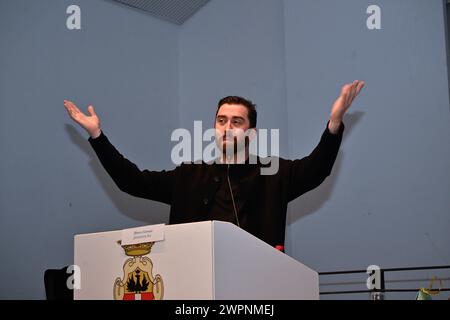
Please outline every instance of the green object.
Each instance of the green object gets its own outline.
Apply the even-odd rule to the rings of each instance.
[[[416,300],[432,300],[432,296],[424,289],[420,289],[416,296]]]

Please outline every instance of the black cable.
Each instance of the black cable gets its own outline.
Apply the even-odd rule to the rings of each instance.
[[[234,213],[235,213],[236,223],[237,221],[237,226],[240,227],[240,225],[236,208],[235,203],[234,197],[232,189],[230,180],[229,175],[230,164],[228,164],[227,167],[227,179],[229,188],[232,201]]]

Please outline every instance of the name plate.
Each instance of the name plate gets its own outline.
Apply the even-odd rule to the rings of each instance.
[[[164,240],[164,224],[158,224],[154,225],[141,227],[126,229],[122,230],[121,245],[128,245],[160,241]]]

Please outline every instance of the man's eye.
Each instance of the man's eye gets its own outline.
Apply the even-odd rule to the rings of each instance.
[[[234,119],[233,124],[237,125],[241,125],[242,121],[240,120],[235,120]]]

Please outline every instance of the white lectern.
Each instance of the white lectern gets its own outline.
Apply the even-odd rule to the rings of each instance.
[[[80,288],[74,290],[74,299],[116,299],[120,300],[153,299],[309,299],[319,299],[319,289],[318,276],[316,272],[231,223],[212,221],[164,226],[164,237],[162,241],[124,248],[120,243],[122,231],[114,231],[79,235],[75,236],[75,253],[74,262],[80,271]]]

